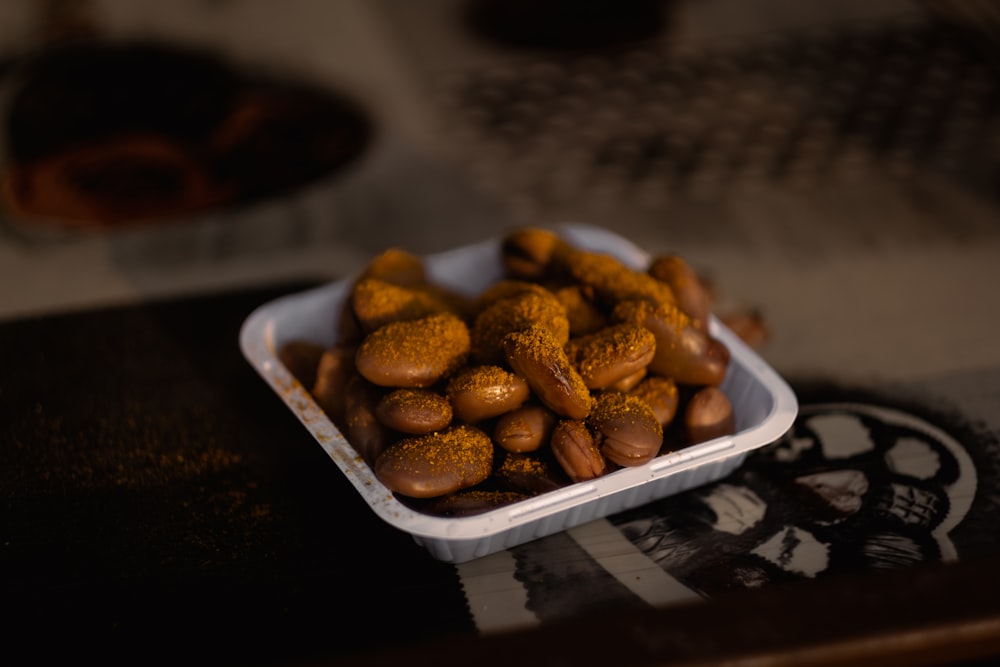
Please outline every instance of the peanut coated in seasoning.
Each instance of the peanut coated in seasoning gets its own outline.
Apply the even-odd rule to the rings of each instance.
[[[529,493],[533,495],[550,491],[563,487],[572,481],[563,472],[558,464],[550,457],[542,456],[537,453],[507,453],[495,473],[498,480],[502,482],[505,486],[524,493]]]
[[[722,343],[696,328],[689,317],[673,304],[655,304],[641,300],[628,300],[619,303],[612,312],[612,319],[617,322],[629,322],[643,326],[653,333],[656,342],[655,353],[649,364],[650,372],[670,378],[681,384],[690,385],[718,385],[724,380],[729,360],[728,349]]]
[[[626,392],[631,390],[647,377],[648,373],[648,367],[643,367],[637,371],[618,380],[610,385],[609,389]]]
[[[470,347],[470,338],[468,328],[462,319],[452,313],[441,313],[414,320],[389,323],[368,334],[361,342],[356,353],[355,364],[358,372],[371,382],[379,386],[400,388],[430,387],[462,366],[468,358]]]
[[[626,322],[604,328],[592,334],[572,339],[566,344],[565,349],[568,357],[580,374],[589,389],[604,389],[646,368],[654,357],[656,340],[652,332],[640,325]]]
[[[422,258],[405,249],[393,247],[387,249],[371,258],[360,273],[359,279],[376,278],[401,286],[413,286],[427,282],[427,275],[425,266]]]
[[[524,378],[539,400],[557,414],[572,419],[583,419],[589,414],[592,400],[590,392],[580,375],[570,362],[562,346],[548,328],[542,326],[532,325],[523,330],[510,333],[501,342],[508,363],[515,372]]]
[[[663,431],[651,408],[638,397],[630,394],[612,391],[599,394],[587,423],[593,434],[602,454],[610,461],[622,466],[638,466],[646,463],[658,454],[663,442]]]
[[[465,517],[478,515],[531,497],[530,494],[514,491],[495,491],[480,489],[465,489],[433,499],[422,507],[423,511],[432,515],[446,517]]]
[[[554,232],[540,228],[528,227],[511,232],[501,241],[500,254],[501,263],[509,275],[522,279],[539,280],[544,278],[549,274],[553,256],[557,254],[567,246]]]
[[[453,415],[451,404],[445,396],[427,389],[397,389],[383,396],[374,409],[376,416],[383,425],[394,430],[409,434],[424,434],[443,429],[451,423]]]
[[[638,299],[657,304],[663,303],[674,304],[676,300],[670,286],[646,273],[632,270],[615,257],[602,253],[579,250],[566,255],[567,269],[573,279],[593,293],[596,302],[607,307],[612,307],[620,301]]]
[[[564,307],[554,294],[543,288],[538,290],[522,292],[512,296],[499,299],[491,303],[476,315],[470,331],[473,358],[480,363],[489,364],[501,363],[504,357],[501,341],[508,333],[522,330],[529,326],[539,326],[547,329],[561,346],[569,340],[569,324]]]
[[[570,336],[581,336],[593,333],[603,328],[609,324],[606,313],[596,305],[584,287],[578,284],[572,284],[557,288],[553,292],[565,309],[570,328]]]
[[[650,263],[648,273],[670,286],[677,300],[677,306],[691,318],[692,325],[699,330],[707,333],[712,304],[712,295],[693,268],[684,258],[676,254],[657,256]]]
[[[364,332],[371,332],[384,325],[394,321],[411,320],[437,313],[450,311],[450,306],[426,290],[416,286],[400,286],[375,278],[369,278],[358,281],[351,292],[351,304],[357,322]]]
[[[649,405],[660,424],[665,426],[672,422],[677,412],[679,404],[679,389],[675,381],[669,378],[654,375],[644,379],[628,392],[641,399]]]
[[[485,432],[473,425],[457,425],[442,431],[401,439],[388,446],[375,461],[374,469],[376,477],[390,490],[412,498],[429,498],[443,495],[474,486],[487,479],[492,469],[493,459],[493,443]]]
[[[524,379],[504,368],[492,365],[467,366],[460,370],[450,379],[446,388],[446,395],[452,406],[453,414],[459,420],[470,424],[501,415],[522,405],[530,396],[529,386]]]

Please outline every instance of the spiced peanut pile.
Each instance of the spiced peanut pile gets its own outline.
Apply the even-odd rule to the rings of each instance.
[[[719,388],[729,364],[729,349],[708,331],[712,296],[687,263],[676,255],[655,257],[646,270],[633,270],[611,255],[574,248],[547,229],[526,227],[503,237],[499,252],[505,276],[475,297],[465,297],[429,281],[421,259],[397,248],[374,257],[353,283],[342,308],[338,342],[326,350],[297,340],[281,349],[281,356],[382,482],[403,501],[423,511],[450,517],[474,514],[570,484],[598,478],[620,468],[645,464],[661,453],[734,432],[733,404]]]

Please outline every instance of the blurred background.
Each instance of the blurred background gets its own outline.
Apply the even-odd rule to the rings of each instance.
[[[791,0],[547,0],[294,0],[279,4],[262,0],[7,0],[0,5],[0,111],[4,204],[0,228],[0,317],[10,318],[303,278],[325,280],[347,275],[389,244],[422,253],[444,250],[526,224],[588,223],[609,227],[652,252],[681,252],[714,285],[720,312],[759,316],[767,329],[759,349],[779,370],[788,375],[911,381],[999,366],[1000,269],[998,32],[1000,13],[995,2],[880,0],[804,3]]]

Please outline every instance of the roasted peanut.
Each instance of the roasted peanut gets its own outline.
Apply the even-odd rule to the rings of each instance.
[[[366,335],[358,347],[355,362],[358,372],[371,382],[380,386],[400,388],[430,387],[463,365],[467,359],[470,351],[470,338],[468,328],[462,319],[452,313],[441,313],[417,319],[390,323]]]
[[[675,381],[669,378],[654,375],[646,378],[628,392],[638,397],[650,406],[656,419],[661,425],[665,426],[672,422],[677,412],[679,404],[679,390]]]
[[[464,517],[477,515],[532,497],[528,494],[512,491],[491,491],[476,489],[467,489],[435,498],[420,507],[423,512],[437,516],[448,517]]]
[[[571,337],[586,335],[598,331],[609,324],[607,316],[593,301],[581,285],[574,284],[557,288],[552,291],[565,309],[569,324]]]
[[[344,410],[344,427],[347,440],[369,465],[373,465],[378,457],[392,439],[391,433],[376,417],[376,407],[381,397],[381,392],[358,374],[354,374],[348,382],[345,389]]]
[[[506,235],[501,243],[501,261],[507,273],[513,277],[534,280],[540,280],[548,275],[552,257],[566,243],[552,231],[533,227],[515,230]]]
[[[376,416],[383,425],[394,430],[409,434],[424,434],[443,429],[451,423],[453,415],[451,403],[445,396],[427,389],[397,389],[383,396],[376,406],[375,411]]]
[[[619,303],[613,310],[612,319],[619,322],[631,322],[647,328],[655,336],[655,354],[649,365],[650,372],[672,378],[680,384],[693,385],[719,385],[724,378],[728,367],[729,353],[724,344],[693,326],[690,318],[677,307],[669,304],[654,305],[647,301],[630,300]]]
[[[648,270],[649,274],[669,285],[676,298],[678,307],[691,318],[692,326],[707,334],[712,305],[712,295],[687,261],[678,255],[672,254],[656,257],[651,262]]]
[[[553,455],[563,470],[573,482],[578,482],[594,479],[604,474],[607,467],[607,463],[592,435],[584,422],[577,420],[561,420],[554,429],[550,444]]]
[[[595,252],[577,251],[567,256],[568,270],[573,279],[592,292],[597,303],[609,308],[621,301],[634,299],[647,300],[655,304],[675,304],[675,297],[671,289],[667,284],[646,273],[633,270],[612,256]]]
[[[279,360],[291,374],[298,381],[307,389],[312,387],[316,380],[317,370],[322,355],[324,351],[324,347],[308,341],[296,340],[284,344],[278,349],[277,354]]]
[[[427,498],[443,495],[476,485],[485,480],[490,474],[493,462],[493,444],[486,433],[472,425],[458,425],[439,432],[405,438],[392,443],[378,456],[374,466],[376,477],[391,490],[412,498]]]
[[[522,292],[510,297],[502,298],[492,302],[475,316],[470,332],[473,359],[479,363],[486,364],[497,364],[503,361],[504,355],[501,345],[502,340],[508,333],[521,330],[529,326],[539,326],[547,328],[561,346],[569,340],[569,323],[563,306],[553,294],[544,289],[540,291]]]
[[[311,392],[320,407],[338,427],[344,422],[345,404],[348,383],[355,374],[354,358],[356,351],[355,347],[344,345],[335,345],[323,351],[316,368],[314,384],[312,385]]]
[[[519,407],[501,415],[494,426],[493,435],[494,442],[507,451],[519,453],[535,451],[548,442],[557,419],[554,413],[546,407],[534,404]]]
[[[359,275],[359,279],[375,278],[401,286],[410,286],[422,284],[427,282],[427,272],[423,261],[419,256],[400,248],[389,248],[370,259]]]
[[[473,300],[474,315],[477,315],[490,306],[503,299],[517,297],[527,293],[534,294],[543,297],[555,297],[556,295],[543,285],[533,282],[508,278],[497,281],[488,287]]]
[[[607,460],[622,466],[638,466],[646,463],[658,454],[663,442],[663,431],[651,408],[642,400],[634,395],[618,392],[605,392],[598,395],[587,423],[601,452]]]
[[[624,323],[603,328],[592,334],[572,339],[565,346],[567,356],[579,373],[587,387],[591,389],[604,389],[646,368],[653,359],[656,346],[656,340],[652,332],[640,325],[631,323]]]
[[[688,440],[693,444],[732,434],[735,432],[735,418],[731,402],[724,392],[717,387],[704,387],[692,395],[686,406],[684,416],[684,422]]]
[[[646,377],[648,373],[647,367],[644,367],[629,375],[624,377],[610,385],[609,389],[625,392],[630,391]]]
[[[757,310],[743,310],[725,313],[720,316],[721,321],[744,342],[753,348],[761,348],[770,339],[770,331],[764,316]]]
[[[358,281],[351,293],[351,303],[355,317],[363,332],[369,333],[390,322],[412,320],[438,313],[451,311],[450,304],[443,302],[426,290],[418,287],[400,286],[375,278],[369,278]]]
[[[569,478],[564,475],[557,464],[539,455],[524,453],[507,453],[495,473],[498,480],[508,487],[518,491],[533,494],[541,493],[561,488],[570,482]]]
[[[515,372],[524,378],[538,399],[557,414],[574,419],[583,419],[589,414],[592,398],[586,385],[567,357],[560,343],[547,327],[532,324],[523,330],[507,334],[501,342],[508,364]]]
[[[530,394],[530,389],[525,379],[502,367],[491,365],[477,365],[463,368],[450,379],[446,388],[446,394],[452,406],[454,415],[458,420],[473,423],[501,415],[519,406],[527,400]]]
[[[422,258],[399,248],[390,248],[372,258],[355,279],[347,298],[342,302],[338,324],[338,342],[343,344],[359,342],[366,332],[362,328],[355,315],[350,294],[359,282],[369,278],[375,278],[394,285],[409,286],[426,283],[426,273]]]

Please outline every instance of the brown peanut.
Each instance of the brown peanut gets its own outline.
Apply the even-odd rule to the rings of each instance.
[[[321,408],[338,427],[344,421],[345,411],[345,401],[347,394],[347,385],[356,372],[354,362],[356,350],[353,346],[335,345],[323,351],[316,368],[314,382],[311,389],[312,394]]]
[[[563,474],[559,466],[545,457],[527,453],[507,453],[495,473],[497,479],[506,486],[518,491],[534,494],[550,491],[565,486],[570,480]]]
[[[574,284],[556,288],[553,292],[565,309],[570,329],[570,336],[581,336],[593,333],[603,328],[609,324],[607,316],[604,311],[597,306],[581,285]]]
[[[277,354],[279,360],[295,378],[306,388],[311,388],[316,381],[317,369],[325,348],[312,342],[300,340],[286,342],[278,349]]]
[[[370,259],[359,275],[359,279],[375,278],[401,286],[410,286],[422,284],[427,282],[426,268],[421,257],[401,248],[388,248]]]
[[[606,327],[592,334],[572,339],[565,346],[567,355],[589,389],[604,389],[646,368],[655,356],[656,340],[652,332],[640,325],[631,323],[623,323]]]
[[[514,277],[532,280],[540,280],[548,275],[553,254],[566,244],[553,231],[536,228],[523,228],[512,232],[505,236],[501,243],[501,261],[508,274]]]
[[[375,408],[375,415],[383,425],[394,430],[409,434],[424,434],[443,429],[451,423],[453,416],[452,405],[445,396],[427,389],[397,389],[383,396]]]
[[[735,419],[732,405],[730,399],[718,387],[705,387],[693,394],[686,406],[684,416],[684,423],[688,439],[693,444],[724,436],[731,435],[735,432]]]
[[[549,330],[561,346],[569,340],[569,323],[563,306],[551,292],[541,287],[541,291],[527,291],[493,301],[477,314],[470,330],[472,353],[474,359],[479,363],[488,364],[502,363],[505,356],[500,342],[508,333],[518,331],[530,326],[541,326]]]
[[[345,386],[344,417],[345,434],[349,442],[368,464],[372,465],[392,439],[389,431],[376,417],[376,407],[381,397],[380,391],[358,374],[354,374]]]
[[[647,367],[644,367],[631,374],[620,379],[609,386],[609,389],[625,392],[632,390],[636,386],[644,379],[645,379],[648,373]]]
[[[503,299],[517,297],[527,294],[534,294],[546,298],[556,296],[547,287],[535,282],[508,278],[499,280],[488,287],[473,300],[473,308],[476,315],[497,302]],[[505,317],[502,321],[507,321]]]
[[[529,452],[537,450],[549,441],[557,419],[554,413],[546,407],[534,404],[519,407],[501,415],[494,426],[493,436],[494,442],[507,451],[518,453]]]
[[[744,310],[725,313],[720,316],[721,321],[744,342],[754,349],[763,347],[768,341],[770,337],[770,331],[763,314],[755,310]]]
[[[397,248],[389,248],[371,259],[358,275],[351,287],[352,292],[359,282],[369,278],[375,278],[394,285],[409,286],[426,283],[426,270],[422,259],[407,251]],[[355,315],[350,294],[341,306],[338,327],[338,342],[343,343],[357,343],[365,334]]]
[[[594,479],[604,474],[607,467],[607,463],[592,435],[584,422],[577,420],[561,420],[553,431],[551,442],[552,453],[564,471],[572,481],[577,482]]]
[[[647,301],[629,300],[618,303],[612,314],[613,321],[638,323],[653,333],[656,343],[654,356],[649,365],[650,372],[672,378],[678,383],[690,385],[719,385],[724,378],[728,367],[729,353],[725,345],[693,326],[690,318],[677,307],[669,304],[654,305]]]
[[[355,362],[358,372],[371,382],[380,386],[402,388],[428,387],[434,384],[463,365],[468,357],[470,349],[469,331],[463,320],[451,313],[441,313],[414,320],[392,322],[366,335],[358,347]]]
[[[712,297],[710,292],[694,270],[686,260],[675,254],[658,256],[651,261],[648,273],[670,286],[677,300],[677,306],[691,318],[692,326],[707,334],[712,304]]]
[[[513,491],[492,491],[476,489],[467,489],[434,498],[421,508],[425,513],[445,517],[466,517],[476,515],[523,500],[530,498],[531,494]]]
[[[576,251],[566,256],[567,269],[574,280],[593,293],[596,302],[607,307],[612,307],[617,303],[624,300],[647,300],[655,304],[665,303],[674,304],[676,299],[671,289],[667,284],[646,273],[634,271],[612,256],[596,252]]]
[[[351,293],[351,304],[356,320],[364,333],[369,333],[390,322],[415,319],[438,313],[451,311],[451,306],[426,290],[415,286],[400,286],[375,278],[369,278],[358,281]]]
[[[454,416],[461,421],[473,423],[501,415],[516,408],[525,402],[530,394],[529,386],[525,379],[499,366],[489,365],[468,366],[457,372],[449,381],[446,390],[446,394],[452,406]]]
[[[605,392],[598,395],[592,412],[587,421],[601,452],[607,460],[622,466],[637,466],[646,463],[658,454],[663,442],[663,432],[662,427],[649,406],[639,398],[633,395],[619,392]]]
[[[374,466],[376,477],[391,490],[412,498],[427,498],[443,495],[476,485],[485,480],[491,472],[493,460],[493,444],[486,433],[472,425],[458,425],[439,432],[405,438],[392,443],[378,456]]]
[[[510,333],[502,339],[502,345],[508,364],[527,381],[528,385],[542,403],[559,415],[573,419],[583,419],[589,414],[592,398],[586,385],[567,357],[561,345],[547,327],[532,325],[523,330]]]
[[[660,376],[652,376],[645,379],[634,387],[630,392],[645,402],[651,409],[658,422],[664,426],[672,422],[677,412],[679,404],[679,390],[676,383],[672,379]]]

